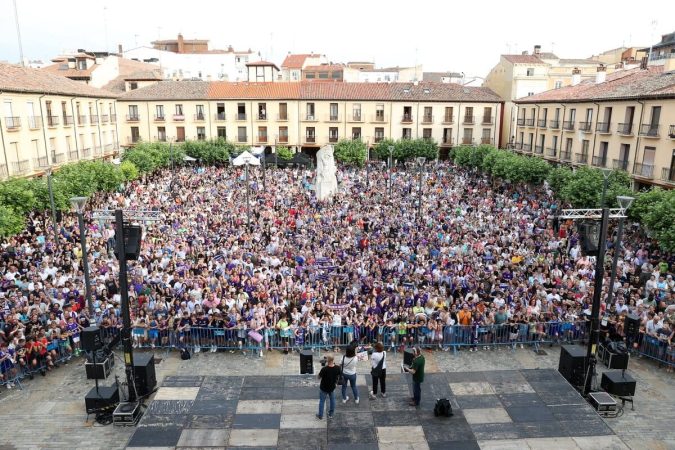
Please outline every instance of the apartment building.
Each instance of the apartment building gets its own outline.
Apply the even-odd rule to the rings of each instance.
[[[607,75],[602,66],[598,68],[596,79],[530,96],[517,99],[517,122],[514,147],[515,151],[538,156],[554,162],[577,166],[585,165],[600,168],[624,170],[631,174],[636,188],[652,185],[671,187],[675,186],[675,63],[671,58],[670,64],[619,71]]]
[[[303,70],[309,66],[318,66],[324,64],[329,64],[326,55],[312,53],[306,54],[293,54],[289,53],[285,58],[281,65],[281,79],[284,81],[299,82],[303,80]]]
[[[361,139],[371,146],[386,138],[397,139],[428,138],[437,141],[443,152],[458,144],[494,144],[499,135],[502,111],[502,100],[488,88],[470,88],[448,83],[330,83],[307,82],[243,83],[213,82],[164,82],[123,94],[118,101],[118,107],[127,113],[122,125],[123,145],[130,146],[140,141],[177,141],[222,138],[243,145],[265,146],[268,153],[274,152],[276,146],[281,145],[313,155],[323,145],[337,142],[341,139]]]
[[[17,176],[28,176],[42,174],[47,168],[85,159],[114,157],[119,149],[117,128],[116,95],[45,71],[7,64],[0,64],[0,101],[1,105],[0,126],[0,179]]]

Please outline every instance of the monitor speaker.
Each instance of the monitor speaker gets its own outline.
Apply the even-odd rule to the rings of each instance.
[[[584,384],[586,360],[586,355],[587,351],[584,347],[573,345],[562,345],[561,350],[558,372],[573,386],[581,386]]]
[[[638,315],[633,314],[629,314],[625,316],[624,323],[624,330],[626,338],[632,342],[636,342],[639,334],[641,321]]]
[[[102,330],[97,326],[89,326],[91,327],[84,328],[81,332],[80,339],[81,337],[81,345],[82,349],[86,352],[94,352],[101,349],[103,345],[102,336]]]
[[[614,371],[607,371],[602,374],[601,383],[601,388],[611,395],[622,397],[630,397],[634,396],[636,388],[636,381],[622,370],[618,370]]]
[[[119,394],[117,386],[112,386],[108,387],[100,386],[91,389],[85,397],[86,414],[98,413],[99,411],[110,410],[111,413],[119,402]]]
[[[138,225],[127,225],[125,224],[123,228],[124,232],[125,255],[127,260],[137,260],[140,254],[142,242],[142,228]],[[117,258],[119,258],[119,253],[116,245],[114,251]]]
[[[313,355],[312,351],[308,350],[304,350],[300,352],[300,374],[314,374],[313,365]]]
[[[404,359],[403,364],[407,366],[411,366],[415,357],[414,350],[413,348],[407,348],[404,350],[403,359]]]
[[[140,398],[149,394],[153,391],[157,384],[155,370],[154,355],[138,354],[134,354],[134,377],[136,385],[136,393]]]

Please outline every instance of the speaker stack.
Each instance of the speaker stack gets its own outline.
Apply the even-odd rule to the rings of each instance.
[[[154,355],[138,354],[134,354],[134,375],[136,392],[139,398],[148,395],[153,391],[157,384],[155,370]]]
[[[575,345],[563,345],[561,348],[558,371],[570,384],[576,387],[583,386],[585,379],[585,373],[587,349],[583,347]]]
[[[619,397],[630,397],[634,396],[636,388],[636,380],[622,370],[612,370],[603,373],[601,380],[601,388],[609,394]]]
[[[302,350],[300,353],[300,374],[314,374],[313,365],[313,355],[312,351],[308,350]]]
[[[80,335],[81,341],[81,345],[82,349],[86,352],[94,352],[103,348],[102,330],[97,326],[90,326],[82,330]]]
[[[634,314],[629,314],[625,316],[624,323],[624,330],[627,342],[632,343],[637,342],[638,340],[640,329],[640,324],[641,322],[640,317]]]

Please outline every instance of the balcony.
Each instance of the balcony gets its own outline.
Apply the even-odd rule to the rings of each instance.
[[[450,147],[454,145],[454,139],[451,137],[446,137],[442,138],[440,145],[446,147]]]
[[[607,160],[606,156],[593,156],[592,159],[592,166],[596,167],[605,168],[607,164]]]
[[[669,135],[668,133],[669,138],[674,139],[675,139],[675,125],[670,125],[669,130]]]
[[[116,118],[116,114],[112,114],[111,116],[110,114],[110,122],[112,123],[116,123],[117,119]]]
[[[172,116],[173,120],[173,121],[177,121],[182,122],[185,120],[185,116],[182,114],[175,114]]]
[[[340,120],[340,119],[339,115],[335,114],[337,115],[330,114],[328,120],[330,122],[339,122]]]
[[[94,157],[98,157],[102,156],[103,152],[103,147],[99,145],[100,146],[95,146],[93,147],[93,151]]]
[[[482,120],[482,124],[485,125],[492,125],[494,122],[493,118],[489,116],[483,116]]]
[[[56,164],[60,164],[66,162],[66,154],[63,152],[59,153],[54,153],[52,156],[53,160]]]
[[[575,156],[575,163],[580,164],[587,164],[588,158],[588,154],[586,153],[576,153]]]
[[[453,116],[445,115],[442,121],[443,124],[452,124],[454,123],[454,119]]]
[[[313,135],[305,135],[304,137],[304,141],[302,142],[312,144],[316,143],[316,137]]]
[[[375,123],[381,123],[385,122],[385,117],[383,113],[381,114],[377,114],[374,116],[373,117],[371,121]]]
[[[528,144],[524,143],[522,145],[522,150],[525,152],[531,152],[532,150],[532,144]]]
[[[221,112],[214,114],[214,120],[217,121],[225,121],[226,119],[226,113],[224,112]]]
[[[247,135],[238,135],[237,138],[237,142],[242,143],[246,143],[247,141]]]
[[[352,114],[350,117],[349,122],[362,122],[362,115],[360,114]]]
[[[639,131],[639,135],[642,136],[649,138],[658,138],[659,136],[659,125],[657,124],[642,124]]]
[[[675,183],[675,167],[670,167],[672,168],[662,168],[661,179],[663,181],[665,181],[671,183]]]
[[[563,124],[563,130],[570,131],[574,131],[575,127],[574,126],[574,122],[572,121],[564,121]]]
[[[401,123],[412,123],[412,118],[411,114],[405,114],[402,116]]]
[[[517,125],[520,126],[524,126],[525,124],[525,119],[523,118],[518,118],[517,121]]]
[[[481,144],[490,145],[494,142],[492,138],[488,137],[482,137],[481,140]]]
[[[590,122],[579,122],[579,130],[583,132],[587,133],[591,132],[592,128],[592,123]]]
[[[290,141],[289,140],[287,135],[281,135],[277,137],[276,142],[278,144],[286,144]]]
[[[41,127],[41,117],[39,116],[28,116],[28,125],[29,129],[34,130],[39,130]]]
[[[193,116],[193,120],[197,122],[202,122],[206,120],[205,118],[205,114],[201,113],[202,114],[196,114]]]
[[[0,164],[0,179],[5,179],[9,177],[9,174],[8,169],[6,164]]]
[[[632,136],[633,134],[633,129],[632,131],[633,124],[631,123],[619,123],[617,129],[617,133],[620,135],[628,136]]]
[[[82,150],[81,157],[84,159],[90,158],[92,153],[90,148],[85,148],[83,149]],[[132,138],[127,137],[127,142],[135,142],[137,141],[132,141]]]
[[[337,143],[339,139],[337,135],[329,135],[328,140],[329,143]]]
[[[39,168],[46,168],[49,166],[49,162],[47,157],[45,156],[40,156],[42,157],[34,158],[33,161],[33,165],[36,169]]]
[[[283,121],[281,122],[288,121],[288,115],[286,114],[278,114],[277,117],[277,121]]]
[[[518,150],[522,150],[522,142],[515,142],[513,145],[513,149]]]
[[[78,124],[79,126],[83,126],[87,124],[87,119],[89,118],[85,115],[78,115]]]
[[[474,124],[475,122],[475,117],[473,116],[469,116],[465,115],[463,119],[463,124]]]
[[[15,174],[19,174],[19,175],[28,173],[30,170],[30,161],[26,159],[11,163],[12,173]]]
[[[60,117],[58,116],[47,116],[47,123],[48,127],[54,127],[59,125],[60,121]]]
[[[5,117],[5,125],[8,131],[12,131],[19,130],[21,127],[21,122],[20,117],[8,116],[10,117]]]
[[[570,151],[561,151],[560,155],[560,159],[564,161],[571,161],[572,157],[572,152]]]
[[[108,123],[109,121],[109,115],[103,114],[105,115],[101,115],[101,122],[104,123]]]
[[[474,145],[474,140],[473,138],[469,138],[463,137],[461,142],[463,146],[464,145]]]
[[[104,145],[104,153],[106,154],[110,154],[114,153],[115,148],[113,143],[109,143]]]
[[[133,144],[137,143],[141,141],[141,139],[140,135],[132,135],[132,136],[128,138],[127,142],[131,144]]]
[[[77,150],[70,150],[68,153],[68,157],[70,161],[74,161],[78,160],[79,157],[78,152]]]
[[[533,118],[529,118],[525,119],[525,126],[532,127],[534,127],[535,121],[535,119]]]
[[[90,115],[90,119],[89,119],[91,124],[98,124],[99,116],[97,115]]]
[[[609,134],[611,133],[610,129],[611,127],[609,122],[599,122],[597,123],[596,124],[596,132],[602,134]]]
[[[167,142],[167,138],[165,133],[163,134],[158,135],[160,136],[155,136],[155,140],[159,141],[160,142]]]
[[[559,129],[560,127],[560,121],[558,120],[553,120],[549,121],[549,128],[552,129]]]
[[[155,115],[154,117],[154,121],[157,122],[164,122],[166,119],[164,115]]]
[[[312,114],[306,114],[303,119],[303,121],[312,122],[316,122],[317,120],[316,115]]]
[[[546,151],[546,156],[550,158],[554,158],[556,157],[557,149],[555,148],[547,148]]]
[[[64,115],[63,118],[63,124],[64,126],[68,126],[73,125],[73,117],[68,115]]]
[[[633,174],[645,178],[649,178],[649,179],[653,178],[654,165],[647,164],[641,163],[635,163],[633,169]]]
[[[547,120],[545,119],[539,119],[537,125],[540,128],[546,128]]]
[[[259,121],[267,121],[267,114],[265,113],[258,113],[256,116],[256,120]]]
[[[256,142],[259,143],[267,143],[268,141],[268,135],[266,134],[256,135]]]
[[[544,147],[540,145],[536,145],[534,151],[535,154],[543,154],[544,150]]]
[[[435,121],[434,120],[433,116],[429,115],[425,115],[422,119],[422,124],[431,124]]]
[[[629,164],[629,160],[619,159],[613,159],[613,163],[612,168],[615,170],[619,170],[628,171]]]
[[[127,115],[126,117],[126,121],[129,122],[138,122],[140,121],[140,117],[137,115]],[[175,117],[174,115],[174,120],[176,120]]]
[[[379,143],[383,141],[384,139],[384,135],[375,135],[374,138],[374,143]]]

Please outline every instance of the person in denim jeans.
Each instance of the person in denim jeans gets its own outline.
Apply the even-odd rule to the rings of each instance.
[[[357,365],[357,361],[355,349],[352,345],[346,348],[346,354],[342,357],[341,367],[343,375],[351,387],[355,403],[358,405],[360,401],[358,389],[356,383],[357,373],[356,375]],[[347,384],[342,385],[342,402],[346,403],[350,398],[346,395],[347,391]]]
[[[335,409],[335,396],[334,392],[336,385],[338,376],[340,373],[340,368],[334,365],[334,358],[331,354],[326,357],[326,364],[319,372],[318,377],[320,380],[320,388],[319,407],[318,414],[316,414],[317,419],[322,420],[325,409],[325,402],[327,395],[329,398],[329,405],[328,418],[332,419]]]

